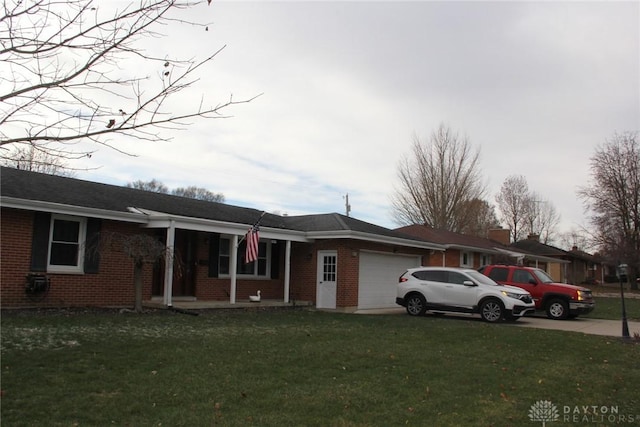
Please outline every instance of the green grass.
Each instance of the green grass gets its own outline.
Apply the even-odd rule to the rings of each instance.
[[[559,408],[590,405],[618,407],[621,414],[640,414],[640,346],[605,337],[517,327],[511,324],[491,325],[469,318],[354,315],[300,310],[270,311],[218,310],[192,316],[161,311],[143,314],[83,313],[64,312],[60,314],[2,313],[2,426],[216,426],[396,426],[405,425],[462,426],[505,426],[542,425],[528,419],[529,410],[537,401],[548,400]]]
[[[615,320],[620,320],[622,316],[622,305],[620,297],[600,297],[595,295],[596,307],[592,312],[582,317]],[[638,298],[625,297],[625,304],[627,319],[631,321],[640,321],[640,299]]]

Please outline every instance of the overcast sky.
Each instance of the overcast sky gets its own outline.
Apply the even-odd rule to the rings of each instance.
[[[189,91],[189,98],[174,101],[196,104],[202,95],[212,105],[233,95],[236,100],[264,94],[250,103],[226,111],[234,117],[196,122],[186,131],[168,134],[176,138],[170,143],[124,143],[123,147],[139,157],[129,157],[102,148],[84,166],[100,168],[76,174],[80,178],[122,185],[129,181],[159,179],[171,188],[194,185],[225,194],[227,203],[291,215],[334,212],[345,213],[344,195],[348,194],[353,217],[394,229],[389,200],[396,185],[397,162],[409,151],[414,135],[426,139],[442,122],[466,137],[481,152],[481,169],[487,185],[487,201],[493,203],[503,181],[510,175],[524,174],[531,189],[552,203],[561,216],[561,232],[586,222],[582,203],[575,190],[589,181],[589,160],[597,146],[617,132],[640,130],[640,11],[638,2],[271,2],[215,1],[191,11],[191,19],[210,22],[209,31],[179,27],[167,29],[167,36],[148,47],[169,58],[208,54],[226,44],[226,48],[203,72],[201,81]]]

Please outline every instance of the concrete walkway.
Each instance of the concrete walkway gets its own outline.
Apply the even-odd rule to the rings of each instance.
[[[618,337],[622,337],[622,320],[609,320],[577,317],[579,318],[568,320],[553,320],[542,316],[544,315],[537,315],[522,318],[508,325],[554,330],[570,331],[588,334]],[[398,307],[399,308],[359,310],[354,313],[358,314],[375,314],[398,315],[407,315],[404,308]],[[628,327],[631,338],[633,338],[635,333],[640,334],[640,322],[628,321]],[[479,316],[475,315],[471,316],[463,316],[480,320]],[[459,315],[451,314],[451,316],[459,317]]]
[[[526,327],[539,328],[553,330],[558,330],[578,332],[588,334],[618,337],[622,337],[622,320],[610,320],[587,318],[579,318],[561,321],[549,319],[545,317],[532,316],[523,318],[517,321],[515,325]],[[629,321],[627,322],[630,335],[633,339],[634,333],[640,334],[640,322],[635,322]]]

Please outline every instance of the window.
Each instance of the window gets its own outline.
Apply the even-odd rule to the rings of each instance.
[[[236,272],[238,275],[262,277],[267,277],[270,273],[269,271],[270,247],[266,242],[260,241],[258,245],[258,259],[250,263],[244,263],[244,257],[246,249],[246,242],[242,241],[239,245],[237,251],[237,259]],[[224,237],[220,239],[219,258],[219,275],[230,275],[231,247],[231,239]]]
[[[456,284],[463,285],[465,281],[466,281],[470,280],[465,276],[459,273],[455,272],[448,272],[448,278],[447,283],[451,283]]]
[[[490,270],[489,276],[490,278],[497,282],[502,282],[507,281],[508,275],[509,270],[506,268],[494,268]]]
[[[419,270],[415,272],[414,271],[413,276],[420,280],[428,281],[443,282],[447,282],[448,276],[446,271],[428,270]]]
[[[480,265],[483,266],[490,265],[491,263],[491,257],[488,255],[484,254],[482,255],[481,256],[481,260]]]
[[[47,271],[56,272],[83,273],[84,246],[86,231],[86,220],[74,217],[54,215],[51,218]]]
[[[515,283],[519,283],[528,284],[532,282],[536,284],[535,280],[529,271],[523,270],[514,270],[513,275],[513,282]]]
[[[473,254],[469,252],[461,252],[460,265],[462,267],[473,267]]]

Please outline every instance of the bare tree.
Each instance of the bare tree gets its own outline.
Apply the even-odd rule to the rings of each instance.
[[[209,24],[183,21],[179,17],[180,12],[193,7],[204,7],[212,1],[168,0],[141,0],[137,3],[127,2],[122,10],[113,2],[95,2],[91,0],[37,0],[33,1],[7,0],[3,5],[0,22],[0,156],[8,157],[8,146],[30,146],[51,156],[71,160],[91,155],[100,146],[124,152],[111,137],[152,141],[169,140],[160,131],[184,128],[191,119],[229,117],[223,112],[233,105],[249,102],[254,98],[236,101],[231,97],[222,103],[210,104],[203,99],[182,110],[168,100],[190,88],[198,81],[197,73],[215,58],[224,47],[194,59],[155,56],[142,48],[140,43],[143,39],[160,38],[159,28],[182,24],[201,29],[204,38]],[[126,60],[137,61],[136,65],[123,70],[123,64],[132,65]]]
[[[603,254],[613,263],[625,263],[631,267],[630,277],[635,279],[640,271],[640,149],[637,132],[627,132],[615,135],[596,149],[590,163],[591,179],[590,184],[579,189],[578,194],[591,214],[590,221],[594,229],[594,237]],[[637,282],[631,279],[631,286],[637,290]]]
[[[224,195],[221,193],[214,193],[204,188],[193,186],[187,187],[180,187],[173,190],[172,193],[174,195],[202,200],[207,201],[224,203],[225,199]]]
[[[559,241],[560,247],[570,250],[574,247],[585,252],[590,252],[597,251],[598,247],[594,245],[594,241],[591,234],[586,229],[573,227],[569,230],[559,234]]]
[[[28,145],[15,147],[10,151],[6,157],[0,157],[0,164],[13,168],[54,175],[67,176],[71,177],[75,174],[68,167],[64,159],[59,157],[53,156],[45,151],[38,150],[37,147]]]
[[[158,180],[154,179],[150,181],[145,181],[139,180],[127,183],[126,186],[130,188],[134,188],[146,191],[168,194],[200,200],[223,203],[225,202],[225,196],[221,193],[214,193],[204,188],[195,186],[181,187],[176,188],[170,191],[168,187]]]
[[[512,175],[505,179],[503,183],[500,191],[496,197],[496,201],[501,214],[502,221],[509,227],[511,234],[511,238],[514,242],[520,240],[524,235],[527,217],[527,211],[529,206],[530,200],[528,185],[525,177],[521,175]]]
[[[157,181],[155,178],[150,181],[145,181],[139,180],[127,183],[126,186],[128,187],[151,192],[155,192],[165,194],[169,193],[168,187],[158,180]]]
[[[466,137],[461,137],[447,126],[441,124],[437,130],[433,132],[428,143],[421,141],[416,135],[413,142],[411,155],[405,156],[398,165],[399,187],[392,196],[393,214],[395,221],[400,224],[423,224],[460,233],[478,214],[469,209],[471,200],[483,200],[485,187],[482,182],[479,163],[479,149],[474,150]]]
[[[489,229],[497,228],[500,225],[495,211],[495,207],[490,205],[486,200],[474,199],[467,203],[467,209],[471,212],[475,213],[474,217],[469,218],[469,222],[463,226],[461,232],[465,234],[487,238]]]
[[[109,251],[117,251],[125,253],[133,262],[134,272],[134,309],[137,313],[142,311],[143,291],[143,279],[144,265],[147,264],[164,263],[162,264],[172,263],[174,272],[178,276],[182,274],[182,265],[179,257],[171,251],[171,249],[158,239],[148,234],[135,234],[131,235],[114,232],[104,232],[94,236],[92,240],[87,242],[86,256],[95,257],[99,257]]]
[[[526,218],[524,231],[529,234],[533,234],[539,236],[540,241],[546,244],[551,243],[556,236],[556,228],[560,220],[560,217],[552,203],[535,192],[531,192],[528,197],[526,205],[525,218]]]

